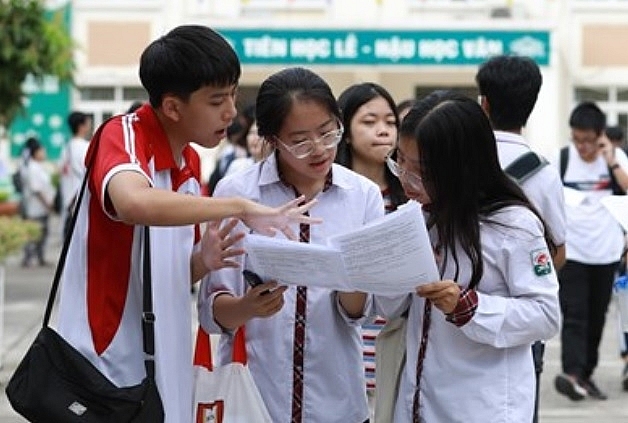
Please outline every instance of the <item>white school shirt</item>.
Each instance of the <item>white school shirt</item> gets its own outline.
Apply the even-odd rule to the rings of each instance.
[[[327,289],[310,287],[307,291],[307,301],[304,358],[303,422],[328,423],[362,423],[369,417],[362,357],[361,325],[368,319],[350,319],[339,305],[336,293]],[[292,286],[284,294],[285,303],[281,311],[268,318],[253,318],[245,324],[246,348],[250,370],[274,423],[289,423],[291,418],[293,363],[293,343],[296,296],[296,287]],[[332,186],[317,195],[317,202],[310,211],[310,216],[323,218],[323,223],[310,226],[310,243],[323,244],[329,236],[360,227],[370,221],[384,215],[384,206],[379,188],[368,179],[335,163],[332,168]],[[278,206],[295,198],[294,190],[280,181],[277,171],[275,155],[271,154],[268,158],[243,171],[220,180],[215,192],[215,197],[240,196],[271,206]],[[205,330],[212,333],[221,333],[218,362],[224,364],[231,361],[232,333],[225,332],[213,319],[213,301],[216,295],[227,292],[235,296],[242,296],[246,287],[239,268],[215,271],[202,282],[199,298],[199,319]],[[364,309],[364,316],[371,315],[371,295]],[[294,233],[299,234],[298,223],[292,226]],[[246,230],[240,225],[235,231]]]
[[[554,243],[558,246],[566,244],[565,205],[562,181],[558,172],[553,166],[545,166],[536,173],[522,183],[521,188],[532,203],[538,210],[551,232]],[[522,155],[532,150],[521,135],[502,131],[495,131],[497,149],[501,167],[504,169]]]
[[[503,209],[490,217],[503,225],[482,223],[480,227],[484,273],[476,289],[478,296],[478,307],[472,319],[460,328],[446,321],[443,313],[433,306],[421,382],[421,415],[424,422],[514,423],[531,422],[533,413],[535,390],[535,376],[530,344],[539,339],[549,339],[558,332],[561,318],[558,296],[558,282],[542,232],[540,221],[527,209],[517,206]],[[424,300],[416,294],[399,298],[375,297],[376,311],[390,317],[398,315],[410,305],[406,338],[407,362],[402,374],[395,412],[394,423],[407,423],[412,421],[412,410],[416,381],[416,370],[423,320]],[[459,249],[460,271],[458,282],[463,288],[467,285],[471,275],[470,261]],[[443,279],[454,279],[454,260],[449,255]],[[547,269],[550,262],[551,273],[537,275]]]
[[[31,157],[26,166],[21,172],[24,178],[23,189],[25,213],[27,218],[37,218],[47,216],[51,213],[46,204],[52,204],[55,195],[55,191],[51,181],[51,174],[46,169],[41,162]],[[37,194],[41,194],[46,203],[43,202]]]
[[[200,196],[200,160],[191,145],[183,149],[184,166],[180,168],[176,165],[165,133],[151,107],[145,104],[133,115],[122,115],[109,121],[98,144],[91,143],[88,158],[96,145],[98,157],[90,174],[90,183],[80,206],[77,223],[70,247],[60,290],[58,329],[62,336],[77,349],[118,387],[138,384],[145,376],[141,321],[142,305],[142,254],[143,226],[123,224],[117,219],[105,194],[107,184],[116,173],[126,170],[134,171],[145,177],[152,187]],[[191,423],[193,406],[192,323],[190,304],[190,259],[198,234],[194,225],[150,227],[153,312],[155,316],[155,369],[157,386],[163,403],[166,423]]]
[[[599,265],[608,264],[619,261],[624,245],[624,235],[621,227],[606,208],[601,204],[601,199],[612,194],[608,165],[601,154],[592,162],[586,162],[581,159],[574,145],[569,144],[569,157],[564,177],[565,185],[581,192],[586,195],[582,202],[576,205],[572,204],[566,204],[566,222],[567,226],[566,259],[586,264]],[[628,159],[621,149],[615,148],[615,154],[616,162],[628,173]],[[561,162],[557,155],[553,163],[558,170]]]
[[[63,151],[61,161],[61,170],[60,181],[63,211],[68,207],[76,194],[77,194],[82,182],[85,170],[85,158],[89,145],[88,141],[82,138],[74,137],[67,144]]]

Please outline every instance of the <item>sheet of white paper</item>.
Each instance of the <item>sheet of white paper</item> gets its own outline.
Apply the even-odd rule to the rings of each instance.
[[[608,196],[601,199],[602,204],[619,223],[625,231],[628,231],[628,196],[624,195],[611,195],[613,196]]]
[[[437,281],[439,277],[420,206],[415,202],[410,202],[395,212],[374,221],[357,230],[331,238],[328,246],[304,243],[252,234],[245,237],[244,246],[248,256],[250,268],[266,280],[273,279],[285,284],[326,287],[330,289],[342,291],[360,291],[381,294],[395,294],[413,292],[415,287],[422,283]]]
[[[567,187],[563,187],[564,194],[565,204],[571,206],[577,206],[581,204],[587,196],[583,192]]]
[[[342,251],[345,265],[352,286],[357,290],[377,294],[396,294],[412,292],[418,285],[439,280],[439,275],[428,236],[422,212],[418,203],[410,201],[396,211],[372,222],[357,230],[331,238],[329,243]]]
[[[281,238],[271,238],[266,236],[250,234],[244,238],[244,247],[250,264],[250,268],[265,280],[276,280],[280,283],[285,284],[323,287],[336,290],[351,291],[340,252],[327,246],[297,242]]]

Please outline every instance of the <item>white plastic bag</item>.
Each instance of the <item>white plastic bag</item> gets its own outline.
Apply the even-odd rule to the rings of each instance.
[[[270,416],[246,364],[243,327],[237,331],[234,342],[233,362],[229,364],[212,369],[208,335],[199,326],[195,356],[195,382],[194,407],[195,423],[272,423]]]

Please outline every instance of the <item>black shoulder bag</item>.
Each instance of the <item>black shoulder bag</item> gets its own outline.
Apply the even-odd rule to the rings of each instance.
[[[143,311],[142,316],[143,348],[145,355],[146,376],[140,384],[127,387],[117,387],[88,360],[48,325],[64,265],[89,175],[91,166],[88,166],[78,198],[77,208],[73,214],[69,231],[65,239],[46,307],[42,328],[6,386],[6,394],[13,408],[30,422],[41,423],[104,423],[159,423],[164,421],[163,405],[155,381],[154,344],[154,315],[152,311],[152,298],[149,227],[144,227],[143,252]],[[103,124],[94,138],[98,142]]]

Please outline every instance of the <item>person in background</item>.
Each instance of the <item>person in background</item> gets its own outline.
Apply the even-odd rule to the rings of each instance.
[[[46,151],[37,139],[29,138],[26,142],[25,147],[29,156],[21,170],[24,215],[26,219],[38,222],[40,226],[40,234],[38,239],[25,244],[23,251],[22,267],[29,267],[33,259],[37,259],[39,266],[49,266],[45,258],[45,246],[49,231],[49,218],[52,211],[55,192],[49,170],[45,167]]]
[[[294,237],[287,227],[293,223],[317,223],[304,215],[314,203],[297,206],[299,199],[270,207],[242,198],[211,198],[201,195],[199,156],[189,143],[194,142],[208,148],[215,147],[223,138],[236,113],[235,98],[241,70],[239,60],[227,41],[210,28],[198,25],[181,25],[150,43],[142,53],[139,66],[140,79],[151,100],[132,114],[118,114],[99,128],[99,138],[91,140],[86,159],[89,169],[88,184],[77,213],[77,223],[69,247],[65,271],[62,276],[58,308],[58,333],[118,387],[137,385],[145,376],[141,321],[142,309],[142,244],[145,227],[150,226],[152,293],[153,298],[156,383],[165,410],[165,423],[192,422],[193,382],[190,285],[211,271],[237,265],[231,259],[244,251],[233,246],[244,234],[227,234],[238,220],[229,220],[226,229],[219,229],[216,220],[235,216],[251,229],[266,235],[282,232]],[[208,222],[202,234],[198,224]]]
[[[606,117],[594,102],[582,102],[573,109],[569,119],[572,141],[554,161],[565,187],[578,191],[582,197],[579,201],[566,201],[566,263],[559,273],[561,310],[563,315],[563,323],[561,331],[561,351],[562,373],[555,377],[555,387],[558,392],[575,401],[583,399],[587,396],[604,401],[608,396],[595,384],[592,377],[599,360],[599,348],[616,271],[624,245],[624,234],[619,224],[601,203],[600,199],[613,193],[613,178],[624,192],[628,187],[628,159],[621,149],[614,147],[604,133]]]
[[[551,234],[519,186],[501,170],[492,128],[483,110],[473,99],[447,92],[438,92],[418,101],[403,120],[396,159],[389,158],[388,164],[399,177],[407,196],[422,205],[441,280],[418,286],[415,293],[397,297],[375,296],[376,310],[389,318],[408,312],[406,338],[406,362],[399,387],[393,421],[397,423],[420,422],[531,422],[534,409],[534,367],[529,346],[536,340],[550,338],[559,331],[560,315],[556,274],[551,261],[553,246]]]
[[[396,109],[399,119],[400,123],[412,107],[416,100],[416,99],[412,98],[408,98],[401,101],[396,105]]]
[[[621,375],[622,387],[624,391],[628,391],[628,332],[624,332],[621,330],[621,326],[618,326],[619,334],[620,356],[624,364]],[[624,130],[621,126],[618,125],[614,126],[607,126],[604,133],[614,146],[628,153],[628,145],[626,147]],[[617,276],[620,277],[626,275],[626,264],[628,261],[628,236],[625,232],[625,243],[624,248],[618,269]]]
[[[487,115],[494,130],[500,164],[506,171],[510,165],[532,151],[523,135],[523,130],[534,107],[542,84],[542,76],[538,66],[530,57],[498,55],[483,63],[479,68],[475,77],[479,89],[481,106]],[[548,164],[547,160],[540,158],[528,167],[520,182],[520,186],[544,219],[551,231],[556,249],[556,253],[552,258],[555,267],[558,271],[565,263],[565,208],[562,182],[556,169]],[[543,366],[544,342],[540,340],[532,345],[536,374],[536,396],[533,422],[538,422],[538,412],[540,381]]]
[[[220,179],[226,175],[230,166],[234,160],[241,158],[247,158],[249,155],[247,148],[247,137],[250,129],[255,119],[255,110],[253,105],[249,105],[239,114],[227,130],[226,139],[222,148],[218,153],[213,171],[210,176],[208,182],[208,192],[212,193]]]
[[[391,212],[407,201],[399,181],[390,171],[386,165],[386,157],[395,146],[398,134],[399,121],[394,101],[390,94],[381,86],[374,83],[366,82],[349,86],[339,95],[338,102],[342,116],[342,122],[345,130],[338,146],[336,162],[368,178],[378,185],[383,198],[386,212]],[[373,395],[376,385],[376,337],[387,322],[379,316],[374,322],[365,324],[363,328],[364,360],[368,393]],[[398,323],[392,323],[388,328],[398,327]]]
[[[369,418],[362,361],[361,326],[371,313],[371,296],[363,293],[334,291],[319,287],[278,286],[274,280],[247,290],[240,268],[214,272],[203,280],[199,293],[198,313],[201,325],[207,332],[220,334],[219,361],[223,364],[230,361],[234,331],[245,327],[248,366],[273,422],[363,423]],[[357,228],[384,215],[383,200],[377,185],[365,177],[334,163],[337,147],[342,137],[343,127],[336,100],[329,86],[321,77],[309,70],[297,67],[285,69],[271,75],[261,84],[256,101],[256,116],[259,135],[274,147],[274,152],[248,169],[222,179],[215,190],[215,197],[242,195],[268,205],[278,204],[300,196],[318,201],[309,214],[322,219],[323,223],[314,227],[307,225],[293,226],[293,230],[300,233],[300,241],[323,245],[331,235]]]
[[[61,210],[61,222],[63,222],[62,232],[64,237],[67,235],[70,219],[75,203],[77,194],[82,182],[85,171],[85,158],[89,144],[89,139],[92,129],[92,121],[90,116],[80,111],[73,111],[68,116],[67,121],[72,137],[61,152],[60,170]]]
[[[246,142],[247,149],[249,156],[235,159],[228,168],[225,176],[238,172],[249,167],[265,158],[269,153],[270,145],[266,143],[263,138],[259,136],[256,122],[254,120],[248,131]]]

